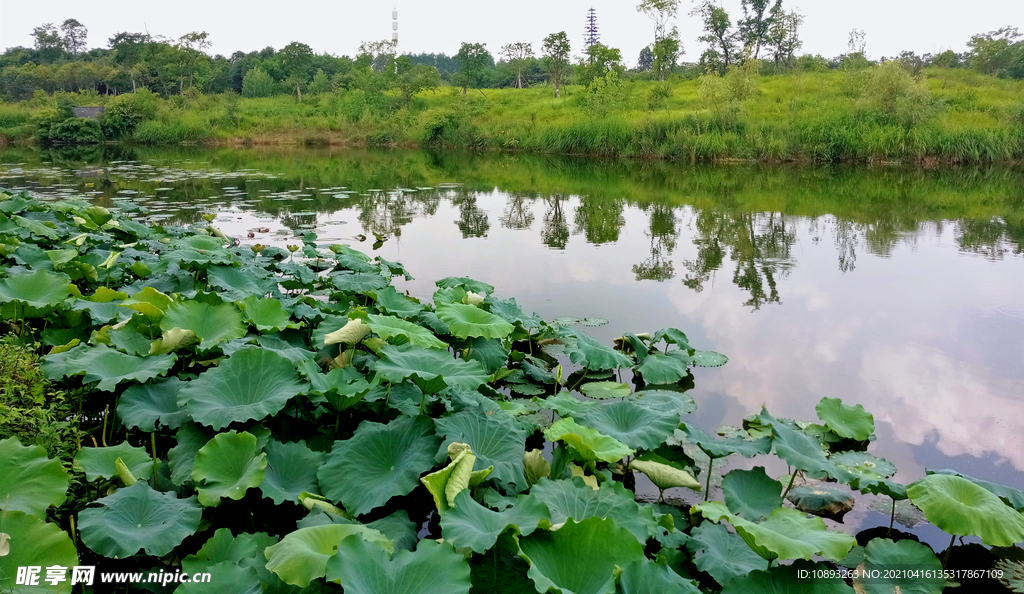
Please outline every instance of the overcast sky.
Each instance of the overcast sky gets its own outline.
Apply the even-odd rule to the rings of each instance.
[[[363,2],[310,0],[227,2],[220,0],[178,0],[174,2],[140,2],[136,0],[110,0],[94,3],[66,0],[0,0],[0,48],[33,44],[32,27],[75,17],[89,29],[88,47],[106,47],[108,38],[118,31],[143,31],[175,38],[194,30],[210,32],[213,53],[259,50],[269,45],[279,49],[295,39],[308,44],[317,52],[353,56],[361,41],[391,39],[391,7],[398,8],[400,52],[456,52],[461,41],[484,43],[495,54],[504,43],[532,41],[537,52],[545,35],[563,30],[569,34],[574,55],[580,53],[587,8],[596,8],[602,44],[620,48],[628,65],[634,65],[640,50],[654,37],[651,21],[635,10],[636,0],[521,0],[503,3],[462,0]],[[800,37],[805,41],[803,52],[834,56],[846,52],[848,32],[855,27],[867,33],[867,52],[870,57],[891,56],[905,49],[935,53],[949,49],[963,51],[971,35],[1011,25],[1024,29],[1024,0],[974,0],[968,3],[949,0],[784,0],[784,7],[806,15]],[[688,14],[694,6],[693,0],[682,0],[677,23],[685,51],[683,60],[696,62],[704,48],[698,40],[701,25]],[[720,0],[734,21],[741,15],[739,0]]]

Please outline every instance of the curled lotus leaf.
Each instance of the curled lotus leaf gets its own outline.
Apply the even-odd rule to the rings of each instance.
[[[328,562],[337,552],[340,544],[345,538],[355,535],[391,554],[394,550],[394,543],[378,531],[360,524],[328,524],[301,528],[285,535],[281,542],[267,548],[264,553],[268,561],[266,568],[278,576],[284,583],[303,588],[308,587],[313,580],[325,577]]]
[[[402,337],[409,343],[426,348],[447,349],[449,345],[438,339],[427,329],[417,324],[392,316],[385,316],[370,314],[367,319],[367,324],[372,331],[382,338],[387,339]]]
[[[460,338],[481,337],[486,339],[503,338],[512,333],[514,326],[498,316],[473,305],[461,304],[440,305],[435,312],[439,318],[449,325],[451,334]]]
[[[0,512],[19,511],[38,517],[45,517],[46,509],[51,505],[61,505],[66,499],[66,494],[69,484],[69,478],[58,459],[49,459],[42,446],[34,445],[23,446],[16,437],[0,440]],[[0,532],[11,533],[0,526]]]
[[[571,418],[563,418],[554,423],[544,431],[545,437],[551,441],[563,441],[568,445],[584,460],[589,460],[609,462],[616,462],[633,453],[633,449],[614,438],[603,434],[593,428],[581,425]]]
[[[476,463],[476,456],[468,445],[463,443],[450,443],[447,447],[448,454],[451,458],[451,463],[439,470],[422,477],[420,481],[427,489],[433,498],[438,511],[441,515],[451,509],[455,504],[455,500],[459,493],[480,483],[491,473],[494,467],[490,467],[474,470]]]
[[[0,512],[0,554],[0,591],[22,594],[50,594],[56,591],[49,583],[44,581],[45,569],[40,577],[39,585],[31,586],[17,583],[18,569],[30,566],[48,567],[57,566],[69,568],[79,565],[79,557],[74,543],[60,526],[24,512],[8,509]]]
[[[839,398],[827,398],[823,398],[816,406],[816,411],[819,418],[825,424],[835,433],[841,437],[858,441],[867,441],[874,431],[874,419],[871,413],[867,412],[861,404],[851,405],[844,404]]]
[[[599,342],[582,332],[576,334],[577,344],[576,349],[570,353],[570,359],[575,363],[583,365],[592,371],[609,370],[630,366],[634,363],[630,357]]]
[[[58,306],[64,299],[70,296],[70,278],[65,274],[52,272],[45,270],[38,270],[31,272],[27,272],[11,275],[6,278],[0,279],[0,303],[20,303],[34,308],[41,309]]]
[[[435,282],[436,286],[443,289],[449,289],[458,287],[462,287],[467,291],[471,291],[477,293],[493,294],[496,288],[489,284],[466,277],[446,277]]]
[[[232,430],[217,435],[197,452],[192,472],[192,478],[197,487],[199,502],[206,507],[217,507],[223,498],[240,500],[248,489],[257,487],[263,482],[267,465],[267,456],[257,444],[257,437],[251,433]]]
[[[934,470],[928,469],[925,474],[931,474],[952,475],[959,476],[976,484],[999,497],[1006,503],[1018,511],[1024,512],[1024,493],[1020,490],[1010,487],[975,478],[955,471],[946,469],[940,470]]]
[[[121,558],[132,556],[143,550],[149,555],[158,557],[168,554],[188,536],[194,533],[198,527],[202,512],[195,496],[185,499],[178,499],[174,493],[161,493],[152,489],[144,481],[139,481],[130,486],[120,489],[113,494],[94,501],[103,507],[85,509],[78,514],[82,542],[95,552],[106,557]]]
[[[1024,540],[1024,515],[1003,502],[999,497],[980,486],[962,477],[951,475],[931,474],[907,486],[906,491],[910,499],[924,514],[928,521],[949,534],[964,536],[976,536],[989,546],[1010,546]]]
[[[650,460],[643,460],[635,459],[629,463],[629,468],[643,473],[661,490],[678,487],[688,488],[697,491],[701,491],[701,485],[689,472],[674,467],[670,465]]]
[[[759,454],[767,454],[771,449],[772,443],[770,438],[766,437],[755,439],[747,439],[743,437],[734,437],[718,439],[708,434],[694,425],[685,422],[682,426],[688,440],[696,445],[710,457],[715,458],[721,458],[733,454],[737,454],[749,458]]]
[[[358,536],[349,536],[340,543],[336,554],[326,562],[326,576],[329,581],[340,582],[346,594],[377,594],[387,592],[407,594],[468,594],[471,587],[469,562],[448,543],[440,543],[428,539],[420,541],[415,551],[397,550],[389,559],[389,553],[385,549]]]
[[[362,340],[371,330],[370,326],[365,323],[361,318],[356,318],[347,321],[344,325],[336,330],[327,333],[323,335],[323,343],[326,347],[333,344],[355,344]],[[324,324],[329,324],[333,325],[333,320],[325,320]]]

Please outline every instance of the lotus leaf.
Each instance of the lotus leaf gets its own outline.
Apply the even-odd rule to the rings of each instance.
[[[577,342],[576,349],[570,353],[570,359],[575,363],[583,365],[590,370],[607,370],[630,366],[634,363],[631,358],[622,353],[600,343],[584,333],[578,332],[576,336]]]
[[[404,337],[410,344],[426,348],[447,349],[448,345],[434,336],[430,331],[416,324],[396,317],[376,315],[368,315],[367,323],[370,329],[379,336],[385,339],[390,339],[396,337]]]
[[[57,306],[70,295],[69,286],[72,280],[65,274],[54,273],[45,270],[36,271],[12,275],[0,280],[0,303],[18,302],[34,308],[41,309]]]
[[[69,484],[69,478],[59,460],[48,458],[45,450],[39,445],[22,446],[17,436],[0,440],[0,512],[17,511],[44,518],[49,505],[63,505]],[[1,527],[0,532],[10,533]]]
[[[792,564],[773,567],[767,570],[754,571],[730,581],[725,586],[721,594],[854,594],[854,590],[838,576],[813,579],[806,577],[816,575],[816,572],[835,575],[827,565],[798,560]]]
[[[278,544],[269,547],[264,551],[268,562],[266,567],[288,584],[305,588],[314,580],[325,576],[329,559],[337,553],[340,543],[349,536],[355,535],[389,553],[394,552],[394,544],[378,531],[360,524],[330,524],[299,529],[286,535]]]
[[[132,446],[125,441],[117,445],[109,447],[84,447],[76,454],[73,466],[75,470],[85,473],[87,481],[93,481],[103,478],[110,478],[117,475],[116,460],[121,459],[133,476],[138,479],[147,480],[153,476],[153,460],[144,448]]]
[[[717,367],[722,366],[728,362],[728,357],[714,351],[698,350],[692,353],[689,357],[691,364],[698,367]]]
[[[590,409],[600,405],[599,403],[589,400],[576,398],[567,391],[563,391],[554,396],[550,396],[540,401],[546,409],[553,410],[562,416],[571,416]]]
[[[689,472],[664,463],[648,460],[635,459],[628,464],[630,469],[639,471],[646,475],[657,488],[663,491],[670,488],[681,487],[701,491],[701,485]]]
[[[41,221],[24,218],[16,215],[10,218],[19,226],[31,232],[32,234],[52,240],[57,240],[61,235],[53,228]]]
[[[694,564],[698,570],[708,573],[720,584],[725,584],[731,579],[765,568],[764,560],[748,546],[741,536],[729,532],[725,526],[719,524],[703,523],[693,529],[685,547],[694,555]]]
[[[603,435],[595,429],[577,424],[572,418],[564,418],[552,424],[544,433],[545,437],[551,441],[557,441],[561,440],[572,447],[576,454],[584,460],[598,460],[608,462],[616,462],[624,457],[633,453],[633,449],[612,437]]]
[[[527,452],[524,457],[524,468],[527,481],[532,485],[537,483],[540,478],[546,478],[550,476],[551,466],[549,462],[544,458],[541,450],[534,449]]]
[[[566,593],[581,594],[611,594],[615,592],[616,566],[620,567],[644,560],[642,544],[629,537],[628,532],[610,519],[590,518],[577,522],[569,518],[557,531],[539,530],[521,539],[521,556],[530,563],[529,576],[534,582],[539,593],[553,588]]]
[[[631,390],[627,384],[611,381],[599,381],[582,384],[580,391],[588,397],[600,399],[621,398],[627,397],[631,394]]]
[[[907,486],[906,491],[910,499],[924,514],[928,521],[949,534],[964,536],[977,536],[986,544],[992,546],[1009,546],[1024,540],[1024,515],[1004,503],[999,497],[967,479],[958,476],[934,474],[924,477]]]
[[[942,564],[929,547],[923,544],[909,540],[894,541],[875,537],[866,544],[864,561],[857,569],[861,572],[878,572],[886,577],[866,578],[859,574],[853,581],[855,591],[867,594],[939,594],[943,592],[947,582],[942,576]],[[894,568],[912,568],[918,575],[887,571]],[[929,575],[937,577],[924,577]]]
[[[177,328],[192,331],[201,340],[199,350],[207,350],[223,342],[245,336],[246,327],[241,314],[236,306],[228,303],[213,305],[197,301],[187,301],[172,304],[167,310],[160,322],[161,330],[166,331]]]
[[[682,351],[677,350],[666,354],[653,352],[649,353],[634,370],[642,376],[644,381],[650,384],[672,384],[678,382],[686,376],[688,372],[689,357]],[[681,357],[678,353],[683,353]]]
[[[423,384],[420,388],[429,393],[440,391],[445,385],[465,390],[474,390],[486,382],[488,375],[479,362],[454,359],[446,352],[436,349],[427,349],[413,345],[407,344],[396,346],[384,346],[381,350],[382,358],[374,364],[376,371],[389,381],[396,383],[408,378]]]
[[[228,561],[223,561],[218,563],[204,565],[200,568],[191,568],[185,569],[185,573],[193,573],[204,572],[210,574],[210,582],[196,582],[188,581],[180,585],[174,590],[175,594],[223,594],[226,590],[234,594],[263,594],[263,586],[256,568],[244,566]]]
[[[186,383],[176,377],[171,377],[162,380],[129,387],[122,395],[118,402],[117,412],[125,426],[138,428],[145,432],[153,432],[160,426],[176,429],[182,425],[188,417],[186,412],[177,406],[177,393]]]
[[[62,373],[58,372],[56,367],[44,370],[52,378],[62,375],[85,375],[83,382],[88,383],[98,381],[98,389],[112,392],[119,383],[130,380],[147,381],[165,373],[173,366],[177,358],[173,355],[163,355],[151,357],[138,357],[125,354],[101,344],[92,347],[80,346],[59,355],[48,356],[47,359],[61,359],[63,363]]]
[[[843,403],[840,399],[825,397],[815,406],[819,419],[824,423],[835,433],[841,437],[858,441],[867,441],[874,431],[874,417],[859,404],[851,406]]]
[[[259,486],[264,495],[279,505],[287,501],[298,503],[298,497],[302,492],[319,493],[319,484],[317,478],[317,471],[324,463],[324,454],[312,451],[303,442],[291,443],[282,443],[271,439],[265,448],[267,463],[264,480]]]
[[[896,472],[896,466],[884,459],[875,457],[865,452],[848,451],[834,454],[830,457],[832,461],[855,474],[870,478],[887,478],[893,476]]]
[[[527,315],[516,302],[514,298],[505,300],[494,300],[489,303],[490,312],[501,317],[510,323],[521,325],[525,329],[538,329],[543,321],[535,314]]]
[[[495,287],[486,283],[469,278],[463,277],[446,277],[435,282],[439,288],[446,289],[461,287],[468,291],[484,294],[494,294]]]
[[[486,339],[477,337],[471,341],[468,358],[480,362],[488,373],[492,373],[507,364],[510,351],[504,345],[501,339]]]
[[[420,481],[427,489],[433,498],[438,512],[442,514],[455,505],[455,498],[459,493],[480,483],[489,475],[494,467],[489,467],[474,471],[476,457],[469,445],[462,443],[452,443],[447,446],[447,451],[452,460],[446,467],[422,477]]]
[[[503,338],[512,333],[514,327],[503,319],[476,306],[463,304],[451,304],[437,307],[436,315],[449,326],[451,334],[460,338],[481,337],[486,339],[497,338]]]
[[[852,536],[842,533],[828,531],[822,519],[817,517],[809,518],[803,513],[790,508],[776,508],[763,522],[755,523],[733,515],[723,502],[711,501],[692,507],[691,514],[700,514],[715,522],[725,520],[729,521],[752,549],[766,560],[810,559],[815,555],[820,555],[828,559],[838,560],[844,558],[856,542]]]
[[[195,496],[185,499],[178,499],[174,493],[162,493],[155,491],[144,482],[140,481],[94,502],[104,507],[84,509],[79,515],[79,524],[82,542],[95,552],[106,557],[122,558],[134,555],[142,548],[146,554],[159,557],[167,554],[197,529],[202,513]]]
[[[771,416],[765,409],[758,417],[765,426],[770,426],[773,434],[772,441],[777,455],[790,465],[806,472],[814,478],[820,479],[827,476],[842,482],[850,482],[856,478],[855,474],[838,466],[832,461],[826,458],[822,451],[820,442],[808,435],[795,429],[785,422]]]
[[[1009,505],[1018,511],[1024,511],[1024,492],[1007,486],[993,483],[962,474],[952,470],[944,469],[946,470],[926,470],[926,474],[934,474],[959,476],[976,484],[998,496]]]
[[[506,484],[512,484],[525,489],[527,483],[524,471],[524,455],[527,432],[517,428],[510,416],[504,413],[489,414],[477,409],[471,409],[443,418],[436,420],[437,433],[445,438],[441,453],[452,443],[466,443],[479,459],[481,468],[493,466],[492,477]]]
[[[634,495],[618,482],[604,482],[596,490],[586,485],[580,477],[567,480],[553,480],[541,478],[530,492],[550,509],[552,523],[559,524],[570,518],[580,521],[590,518],[609,518],[614,520],[617,525],[629,531],[638,542],[644,543],[656,534],[657,526],[652,507],[638,505],[634,499]]]
[[[232,535],[231,529],[219,528],[194,555],[187,556],[182,563],[183,569],[191,573],[207,566],[224,562],[247,565],[252,561],[260,562],[264,560],[263,550],[267,547],[277,543],[277,539],[265,533]]]
[[[239,501],[248,489],[257,487],[263,482],[267,463],[267,455],[261,452],[255,435],[246,432],[231,431],[218,434],[198,451],[193,467],[192,478],[197,486],[199,502],[206,507],[217,507],[223,497]]]
[[[246,270],[230,266],[211,266],[207,272],[207,278],[210,285],[220,288],[224,291],[224,297],[229,301],[238,301],[253,296],[260,297],[266,295],[278,287],[275,279],[263,277],[254,270],[250,269]]]
[[[373,273],[361,273],[343,272],[331,276],[332,282],[337,289],[341,291],[363,293],[382,289],[388,285],[388,280],[379,274]]]
[[[184,406],[194,421],[220,430],[233,422],[262,419],[281,410],[290,399],[306,390],[308,385],[298,380],[294,366],[285,358],[272,351],[260,349],[244,349],[223,361],[216,367],[205,371],[178,392],[178,406]]]
[[[421,541],[415,552],[399,550],[390,558],[384,549],[357,536],[346,537],[339,545],[337,554],[329,559],[326,566],[326,576],[329,581],[339,581],[347,594],[378,594],[386,592],[409,594],[468,594],[471,586],[469,565],[464,556],[455,551],[449,544],[425,540]]]
[[[253,325],[261,333],[277,332],[289,328],[294,328],[298,325],[291,322],[289,313],[284,309],[279,300],[275,299],[262,299],[255,295],[251,295],[237,303],[244,313],[244,321]]]
[[[140,313],[148,320],[154,322],[159,321],[167,310],[174,302],[170,297],[152,287],[147,286],[133,294],[130,298],[123,301],[121,306]]]
[[[479,555],[494,546],[501,533],[511,527],[518,533],[526,537],[539,527],[546,528],[550,526],[548,508],[533,495],[520,496],[511,507],[500,512],[491,510],[476,502],[467,491],[462,491],[456,495],[453,507],[441,517],[442,537],[457,548],[469,548]]]
[[[400,293],[394,287],[388,286],[376,292],[376,299],[379,307],[388,312],[402,318],[414,318],[426,308],[423,305],[413,301]]]
[[[722,478],[722,488],[726,505],[733,514],[739,515],[748,520],[759,521],[769,515],[783,504],[782,492],[783,488],[779,481],[771,478],[766,474],[764,467],[759,467],[749,470],[733,469]]]
[[[721,458],[733,454],[737,454],[749,458],[759,454],[767,454],[771,449],[771,439],[766,437],[757,439],[748,439],[741,437],[736,437],[721,439],[717,439],[691,424],[685,422],[682,426],[688,440],[696,445],[711,458]]]
[[[317,472],[322,493],[330,499],[341,502],[352,514],[361,515],[385,504],[392,497],[406,494],[416,487],[419,476],[433,466],[433,455],[440,441],[434,434],[431,419],[424,417],[401,417],[386,424],[363,421],[350,439],[336,442],[326,459],[326,463]]]
[[[56,524],[46,522],[38,517],[19,511],[9,509],[0,512],[0,533],[11,536],[5,546],[7,552],[0,552],[0,591],[21,594],[51,594],[57,590],[49,583],[44,581],[45,569],[40,577],[39,585],[29,586],[16,584],[18,568],[30,566],[49,567],[54,565],[69,568],[79,565],[79,558],[74,544],[66,532]],[[70,582],[66,582],[62,585],[67,587]]]
[[[576,417],[579,421],[603,434],[614,438],[632,449],[654,449],[664,442],[679,425],[679,414],[648,406],[648,402],[656,402],[657,398],[649,400],[623,400],[615,401],[577,413]]]
[[[170,476],[172,483],[179,486],[190,480],[193,468],[195,457],[200,449],[214,437],[212,433],[190,421],[186,421],[175,434],[176,445],[168,451],[168,466],[170,470]]]
[[[652,562],[645,560],[631,562],[622,568],[622,572],[619,578],[619,588],[615,591],[623,594],[701,594],[700,591],[692,581],[683,578],[665,564]]]
[[[854,500],[851,494],[845,489],[823,482],[814,482],[814,483],[793,488],[787,494],[786,499],[793,503],[798,510],[832,519],[841,519],[843,515],[852,509],[854,505]]]
[[[161,338],[151,342],[148,354],[155,355],[169,353],[194,344],[199,342],[200,340],[192,330],[187,330],[179,328],[173,328],[163,332]]]
[[[389,515],[366,524],[368,526],[381,532],[389,539],[395,542],[396,549],[414,550],[419,540],[418,533],[418,525],[410,520],[407,510],[401,509]]]

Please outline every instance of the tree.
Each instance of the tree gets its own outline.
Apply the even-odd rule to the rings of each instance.
[[[780,68],[783,63],[789,70],[794,67],[795,52],[803,45],[799,37],[799,28],[803,21],[803,16],[794,11],[787,13],[781,11],[781,5],[777,5],[772,9],[778,13],[773,18],[766,40],[766,47],[771,50],[776,74],[780,73]]]
[[[620,49],[605,46],[601,44],[596,44],[587,48],[585,60],[578,66],[577,81],[583,85],[588,85],[596,79],[603,79],[609,71],[615,70],[620,74],[623,69]]]
[[[681,46],[677,29],[673,27],[672,31],[667,35],[658,40],[653,47],[653,57],[652,68],[660,80],[665,80],[666,76],[675,67],[678,57],[681,53]]]
[[[769,10],[770,0],[741,0],[744,17],[738,23],[739,34],[745,46],[752,49],[754,59],[758,59],[760,50],[766,39],[774,17],[781,12],[781,0],[776,0],[774,6]]]
[[[546,68],[554,87],[554,97],[559,99],[563,76],[569,66],[570,44],[566,32],[562,31],[558,33],[552,33],[543,39],[543,54]]]
[[[180,82],[179,92],[183,92],[186,73],[189,80],[189,88],[193,88],[194,76],[201,59],[207,57],[204,50],[210,47],[207,31],[201,32],[193,31],[180,37],[177,44]]]
[[[501,48],[501,54],[516,73],[516,88],[522,88],[522,72],[528,60],[533,57],[533,53],[532,44],[524,42],[507,44]]]
[[[61,56],[64,51],[64,43],[57,29],[53,23],[46,23],[34,28],[32,34],[35,38],[35,49],[39,51],[40,56],[44,62],[52,62]]]
[[[126,68],[130,76],[134,93],[136,89],[135,71],[136,67],[143,59],[143,54],[145,50],[145,45],[149,40],[149,36],[142,33],[135,33],[121,32],[108,39],[108,45],[114,52],[113,62]]]
[[[475,85],[480,74],[489,62],[490,55],[484,44],[462,42],[460,49],[455,58],[459,65],[460,83],[461,81],[463,96],[467,93],[468,86]]]
[[[85,49],[85,43],[88,32],[85,26],[75,19],[67,19],[61,25],[61,30],[63,34],[63,44],[65,49],[72,54],[76,55]]]
[[[409,56],[401,56],[396,60],[397,74],[397,83],[401,96],[407,105],[411,103],[415,95],[422,91],[435,88],[441,84],[440,74],[435,67],[422,64],[413,64]]]
[[[710,0],[706,1],[693,11],[690,15],[701,17],[705,33],[698,40],[710,44],[719,54],[722,60],[722,69],[727,68],[732,64],[735,51],[734,33],[730,31],[731,21],[727,12],[722,8],[713,4]]]
[[[246,73],[243,79],[242,88],[242,95],[249,98],[266,97],[270,97],[273,93],[273,88],[274,82],[271,76],[263,69],[257,66]]]
[[[652,70],[653,66],[654,56],[649,45],[642,49],[638,58],[636,70],[640,72],[646,72]]]
[[[396,47],[397,42],[390,40],[380,40],[382,41],[361,42],[359,49],[359,56],[369,56],[369,64],[372,69],[377,72],[394,71],[394,66],[393,61],[397,51]]]
[[[309,78],[309,70],[313,57],[312,49],[308,45],[298,42],[291,42],[278,52],[286,78],[285,80],[288,85],[295,88],[297,100],[301,103],[301,86],[305,84]]]
[[[676,16],[678,10],[679,0],[641,0],[637,7],[637,11],[645,14],[654,22],[655,28],[655,33],[654,40],[657,42],[666,36],[666,28],[668,21]]]
[[[317,69],[308,87],[309,94],[318,94],[329,93],[332,89],[332,85],[329,78],[323,70],[324,69]]]
[[[979,34],[972,37],[968,43],[970,66],[983,73],[988,74],[1018,78],[1024,75],[1024,42],[1014,42],[1022,36],[1017,27],[1006,27],[984,34]]]

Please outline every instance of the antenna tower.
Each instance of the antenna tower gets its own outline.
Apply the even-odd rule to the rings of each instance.
[[[393,45],[397,48],[398,40],[398,13],[397,8],[393,8],[392,15],[393,22],[392,27],[393,31],[392,36]]]
[[[591,7],[588,12],[587,17],[587,24],[585,28],[585,35],[584,44],[586,48],[590,48],[592,46],[600,43],[599,34],[595,9]]]

